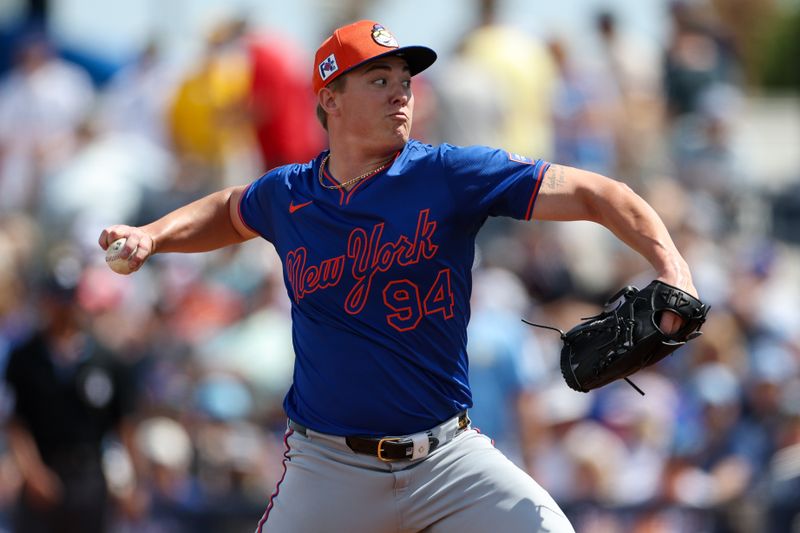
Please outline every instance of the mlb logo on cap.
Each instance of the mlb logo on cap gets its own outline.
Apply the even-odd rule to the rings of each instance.
[[[338,66],[334,54],[331,54],[321,62],[318,67],[320,76],[323,81],[326,80],[334,73],[338,70]]]

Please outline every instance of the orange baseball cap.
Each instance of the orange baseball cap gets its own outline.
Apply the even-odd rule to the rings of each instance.
[[[317,93],[335,79],[347,72],[375,58],[392,55],[400,56],[407,61],[412,76],[426,69],[436,60],[437,56],[432,49],[422,46],[412,46],[400,47],[394,36],[382,25],[374,21],[362,20],[336,29],[330,37],[326,39],[316,51],[312,84],[314,92]]]

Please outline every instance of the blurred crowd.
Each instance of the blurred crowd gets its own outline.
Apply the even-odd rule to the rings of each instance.
[[[598,226],[587,223],[526,223],[490,219],[479,236],[469,340],[474,423],[556,498],[581,532],[800,532],[800,240],[796,236],[800,205],[787,191],[776,211],[774,190],[741,170],[732,140],[754,90],[732,20],[710,2],[672,2],[664,18],[670,29],[664,46],[632,35],[614,11],[593,12],[592,54],[579,47],[570,35],[535,36],[497,19],[495,2],[478,2],[476,24],[434,68],[415,79],[415,138],[432,143],[483,144],[605,174],[628,183],[657,209],[692,268],[701,297],[713,306],[702,337],[633,379],[646,397],[621,382],[585,395],[568,389],[559,375],[559,335],[523,325],[520,317],[566,329],[581,317],[593,315],[621,285],[645,285],[654,274],[646,263]],[[155,39],[133,60],[100,82],[85,63],[65,60],[46,31],[25,31],[14,40],[12,62],[0,76],[0,372],[0,419],[0,532],[78,495],[99,471],[106,484],[74,509],[104,509],[112,532],[246,531],[255,526],[281,473],[285,419],[280,403],[292,377],[290,314],[279,261],[270,244],[260,240],[208,254],[156,256],[135,276],[119,276],[108,270],[95,240],[110,223],[142,224],[220,187],[249,182],[274,166],[311,159],[326,146],[310,87],[311,54],[288,37],[251,28],[242,19],[222,20],[206,33],[203,52],[186,65],[169,62]],[[71,408],[75,389],[83,400],[81,412]],[[784,180],[797,184],[800,169]]]

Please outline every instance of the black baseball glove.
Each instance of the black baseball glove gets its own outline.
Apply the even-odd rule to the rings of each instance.
[[[629,286],[621,290],[606,303],[607,307],[616,302],[615,306],[593,317],[587,318],[567,332],[522,320],[528,324],[559,331],[564,344],[561,353],[561,372],[568,386],[577,391],[587,392],[619,379],[624,379],[640,393],[645,394],[629,380],[628,376],[659,361],[690,340],[700,335],[700,328],[705,321],[709,307],[687,292],[655,279],[642,290]],[[659,329],[663,312],[674,312],[684,320],[681,326],[675,333],[668,334]]]

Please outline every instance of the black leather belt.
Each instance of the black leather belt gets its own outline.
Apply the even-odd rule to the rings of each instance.
[[[347,436],[344,440],[350,449],[357,453],[374,456],[383,461],[390,461],[405,460],[412,457],[414,450],[414,443],[411,436],[364,437],[358,436]],[[470,420],[465,410],[458,415],[458,422],[456,431],[450,438],[461,432],[469,426]],[[434,436],[432,431],[427,431],[429,445],[428,454],[442,444],[442,440]],[[308,429],[295,421],[289,419],[289,428],[307,437]]]

